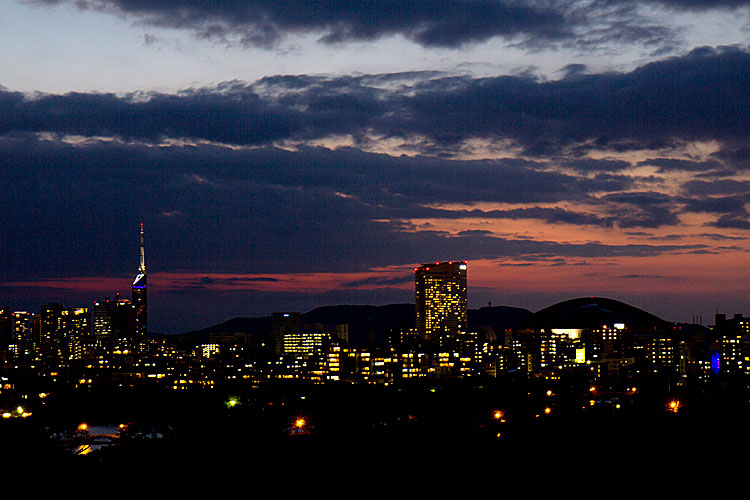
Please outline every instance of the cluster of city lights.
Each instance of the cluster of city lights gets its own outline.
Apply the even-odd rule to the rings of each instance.
[[[32,413],[25,410],[22,406],[18,406],[14,411],[6,411],[2,412],[2,419],[19,418],[26,418],[32,415]]]

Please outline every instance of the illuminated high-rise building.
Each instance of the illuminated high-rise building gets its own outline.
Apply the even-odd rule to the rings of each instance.
[[[33,314],[25,311],[14,311],[11,316],[12,326],[9,349],[15,358],[19,360],[19,355],[28,356],[33,352],[33,345],[31,329]]]
[[[135,311],[135,338],[142,338],[146,336],[147,332],[147,279],[145,263],[144,238],[143,222],[140,227],[140,262],[138,270],[132,285],[132,305]]]
[[[306,331],[301,331],[286,333],[282,339],[282,355],[291,355],[295,357],[309,358],[323,353],[327,344],[330,342],[330,334],[323,331],[316,331],[310,330]]]
[[[0,307],[0,354],[7,349],[7,347],[11,341],[12,329],[12,322],[10,309],[6,307]]]
[[[746,339],[750,338],[750,318],[746,318],[741,314],[735,314],[733,318],[727,318],[725,314],[716,314],[716,319],[714,329],[714,337],[719,349],[719,353],[721,358],[720,365],[720,371],[724,373],[746,373],[748,368],[746,358],[747,352]]]
[[[78,307],[68,308],[60,304],[51,303],[46,305],[42,306],[41,315],[41,341],[45,343],[59,343],[64,342],[71,338],[78,337],[87,336],[91,334],[91,321],[89,308],[84,308]]]
[[[11,341],[15,344],[26,341],[31,341],[31,328],[32,314],[25,311],[16,311],[12,313],[12,326]]]
[[[463,261],[451,261],[432,264],[425,264],[415,269],[416,313],[416,327],[421,340],[430,342],[435,341],[443,343],[457,340],[460,332],[466,331],[467,309],[467,263]]]
[[[111,307],[110,300],[107,299],[103,301],[95,301],[94,306],[93,333],[98,338],[111,338]]]
[[[103,340],[107,339],[120,340],[131,338],[136,330],[136,311],[131,302],[126,299],[119,299],[119,292],[113,301],[109,299],[95,302],[94,309],[94,326],[93,330],[96,337]]]
[[[284,354],[284,337],[291,334],[298,334],[301,330],[301,318],[299,312],[279,312],[275,313],[272,313],[272,335],[274,343],[274,349],[276,354]]]

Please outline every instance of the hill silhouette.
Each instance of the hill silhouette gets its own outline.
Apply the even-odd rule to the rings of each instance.
[[[415,304],[391,304],[382,306],[360,305],[343,305],[323,306],[301,314],[301,325],[320,323],[327,327],[345,323],[349,325],[349,334],[350,344],[357,347],[372,345],[385,345],[390,331],[415,327]],[[211,327],[176,335],[174,337],[193,342],[207,342],[211,334],[230,333],[248,334],[252,343],[259,343],[268,339],[271,333],[271,316],[250,318],[237,317]],[[527,309],[503,306],[487,307],[468,311],[468,325],[470,329],[479,329],[486,326],[492,328],[501,340],[503,331],[514,326],[517,322],[531,314]]]

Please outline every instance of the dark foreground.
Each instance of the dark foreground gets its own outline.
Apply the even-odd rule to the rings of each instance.
[[[166,390],[69,392],[51,395],[35,406],[31,417],[0,420],[0,438],[5,456],[13,456],[20,463],[30,460],[78,466],[125,465],[144,467],[174,467],[210,464],[211,468],[236,467],[284,476],[295,468],[344,471],[353,469],[377,471],[438,470],[491,464],[496,468],[526,466],[575,471],[583,461],[591,466],[628,466],[648,463],[677,468],[696,460],[704,462],[729,459],[750,446],[750,409],[744,387],[724,384],[697,393],[684,390],[676,395],[661,387],[641,388],[636,392],[594,390],[574,385],[510,379],[502,380],[461,380],[408,384],[398,387],[335,385],[318,386],[289,384],[213,392],[175,392]],[[91,436],[78,430],[81,423],[93,426],[124,424],[118,437],[82,456],[73,454],[79,445],[94,442]],[[678,400],[680,406],[672,412],[668,402]]]

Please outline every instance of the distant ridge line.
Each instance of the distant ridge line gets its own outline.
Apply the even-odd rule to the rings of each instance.
[[[415,324],[415,304],[390,304],[381,306],[367,305],[330,305],[318,307],[300,315],[302,325],[318,323],[325,325],[349,324],[350,344],[357,346],[371,343],[384,344],[390,330],[396,328],[413,328]],[[254,342],[263,340],[271,331],[271,315],[260,317],[237,317],[206,328],[173,335],[178,338],[191,339],[201,342],[208,341],[211,333],[240,333],[249,335]],[[468,328],[490,327],[500,336],[504,329],[513,327],[519,321],[532,313],[527,309],[505,306],[486,306],[479,309],[468,309]]]

